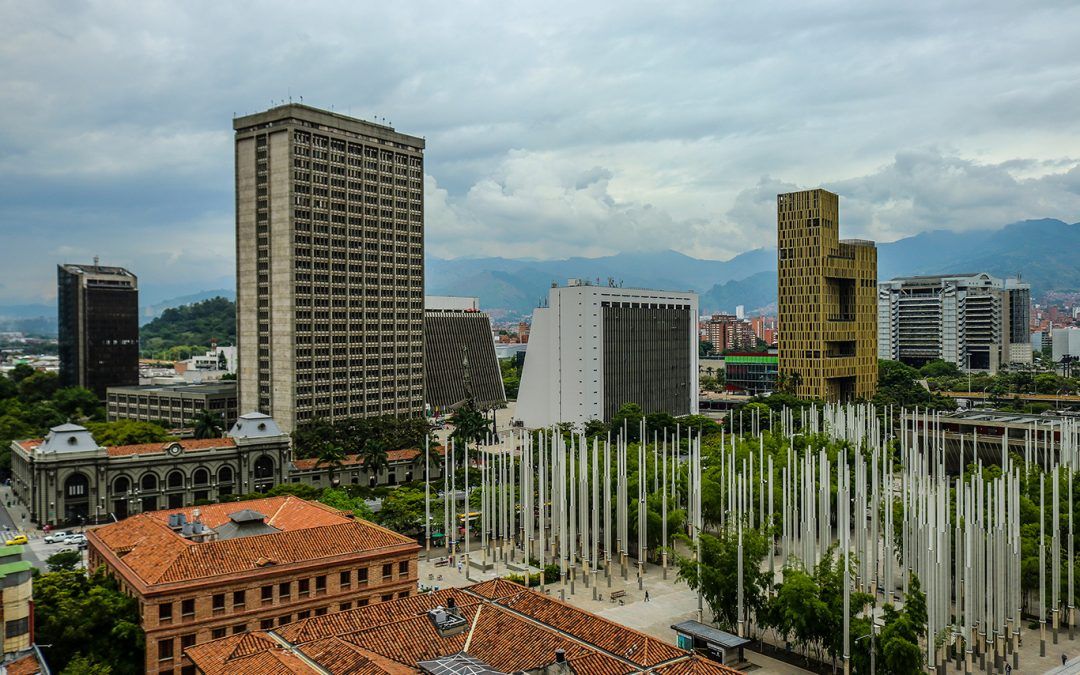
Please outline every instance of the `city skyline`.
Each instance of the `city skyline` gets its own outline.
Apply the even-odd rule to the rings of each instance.
[[[551,258],[668,246],[697,257],[721,259],[773,242],[774,194],[821,185],[843,196],[850,235],[884,242],[929,229],[993,228],[1024,218],[1057,217],[1071,222],[1080,206],[1080,144],[1072,115],[1080,70],[1069,53],[1080,32],[1077,7],[991,5],[972,8],[905,7],[870,14],[853,4],[818,10],[793,6],[725,9],[687,3],[662,12],[639,6],[575,6],[552,12],[476,6],[452,15],[425,5],[366,14],[346,5],[320,7],[311,15],[282,5],[257,36],[247,32],[245,12],[208,5],[72,9],[50,4],[0,11],[12,33],[1,78],[10,100],[0,141],[0,217],[5,235],[0,303],[52,300],[51,264],[105,255],[109,264],[138,268],[147,287],[182,275],[219,279],[233,276],[229,119],[291,98],[375,121],[382,117],[427,139],[432,147],[424,181],[430,252],[441,257],[494,255]],[[385,56],[409,44],[409,56],[387,65]],[[314,61],[328,64],[312,73],[304,65]]]

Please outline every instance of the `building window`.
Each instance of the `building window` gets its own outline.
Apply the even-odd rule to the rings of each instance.
[[[240,591],[235,591],[233,594],[233,605],[234,609],[238,609],[244,607],[246,603],[246,592],[242,590]]]
[[[166,603],[158,605],[159,617],[159,623],[166,623],[171,622],[173,614],[173,607],[172,603]]]
[[[219,628],[213,629],[211,633],[212,639],[217,639],[225,637],[227,632],[227,628],[221,627],[223,628]]]
[[[302,579],[297,582],[298,584],[298,597],[304,597],[308,596],[310,589],[310,579]]]
[[[339,584],[342,589],[347,589],[351,587],[351,571],[342,571],[339,575]]]
[[[312,613],[308,610],[304,610],[306,611],[302,611],[297,614],[297,619],[300,620],[306,619],[310,617]]]
[[[172,638],[167,638],[158,640],[158,660],[172,660],[174,652],[174,643]]]
[[[260,621],[260,630],[268,630],[273,628],[274,623],[273,619],[264,619]]]
[[[316,594],[325,594],[327,586],[327,575],[323,575],[315,577],[315,590]]]
[[[185,619],[190,619],[194,617],[195,611],[195,599],[186,599],[182,601],[181,615]]]
[[[196,642],[196,633],[190,633],[188,634],[182,635],[180,639],[181,643],[181,652],[189,647],[194,646]]]
[[[279,600],[284,601],[288,600],[291,594],[291,583],[289,582],[279,583]]]
[[[383,602],[387,602],[393,599],[393,594],[385,594],[381,596],[381,601]]]
[[[292,618],[291,614],[286,614],[288,615],[283,615],[278,618],[277,622],[279,626],[285,625],[291,622]]]
[[[225,594],[214,594],[212,597],[212,608],[214,612],[221,612],[225,610]]]
[[[341,611],[346,611],[351,610],[352,606],[352,602],[345,602],[340,604],[339,609]]]
[[[368,568],[357,569],[357,580],[358,584],[366,584],[368,581]]]
[[[382,575],[384,580],[392,578],[393,574],[393,563],[387,563],[382,566]]]
[[[29,633],[29,617],[23,617],[23,618],[7,621],[5,623],[5,636],[8,638],[12,638]]]
[[[399,564],[399,575],[407,576],[409,573],[409,561],[400,561]]]
[[[398,598],[405,598],[409,597],[409,592],[407,591],[402,591],[398,593]]]
[[[319,608],[316,608],[314,611],[315,616],[321,616],[326,615],[328,611],[328,607],[323,607]]]
[[[271,585],[261,586],[261,599],[263,604],[270,604],[273,600],[273,586]]]
[[[366,606],[370,603],[368,598],[364,598],[357,601],[357,607],[361,607]]]
[[[238,624],[233,626],[232,630],[233,634],[243,633],[247,631],[247,624]]]

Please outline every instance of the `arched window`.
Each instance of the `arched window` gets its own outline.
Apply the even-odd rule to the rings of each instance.
[[[193,474],[193,483],[196,485],[206,485],[209,481],[209,472],[203,468],[198,468]]]
[[[114,494],[120,495],[125,494],[131,489],[131,483],[129,478],[125,476],[120,476],[115,479],[113,487]]]
[[[254,464],[254,475],[255,479],[273,478],[274,474],[274,462],[270,457],[263,455],[258,458]]]
[[[178,471],[174,471],[167,475],[167,488],[182,488],[184,483],[184,478],[182,473]]]
[[[155,474],[147,473],[141,478],[140,483],[141,489],[144,491],[151,491],[157,489],[157,478]]]
[[[233,476],[233,471],[231,467],[226,465],[219,468],[218,473],[218,483],[232,483],[234,479]]]
[[[89,480],[83,473],[74,473],[65,480],[64,487],[64,495],[69,500],[85,500],[89,498]]]

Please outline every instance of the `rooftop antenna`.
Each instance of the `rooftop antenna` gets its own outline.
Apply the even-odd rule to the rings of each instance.
[[[93,258],[94,267],[99,265],[99,256],[95,255]]]

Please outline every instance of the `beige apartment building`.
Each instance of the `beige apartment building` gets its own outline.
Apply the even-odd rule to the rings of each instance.
[[[424,282],[423,139],[396,132],[393,128],[298,104],[290,104],[234,119],[236,190],[237,309],[239,360],[239,409],[271,414],[287,433],[308,420],[363,416],[421,414],[424,402],[423,342]]]
[[[877,381],[877,252],[874,242],[862,240],[839,240],[838,196],[822,188],[777,195],[778,236],[778,298],[780,331],[779,350],[779,382],[791,387],[795,395],[837,401],[870,398],[875,392]]]

